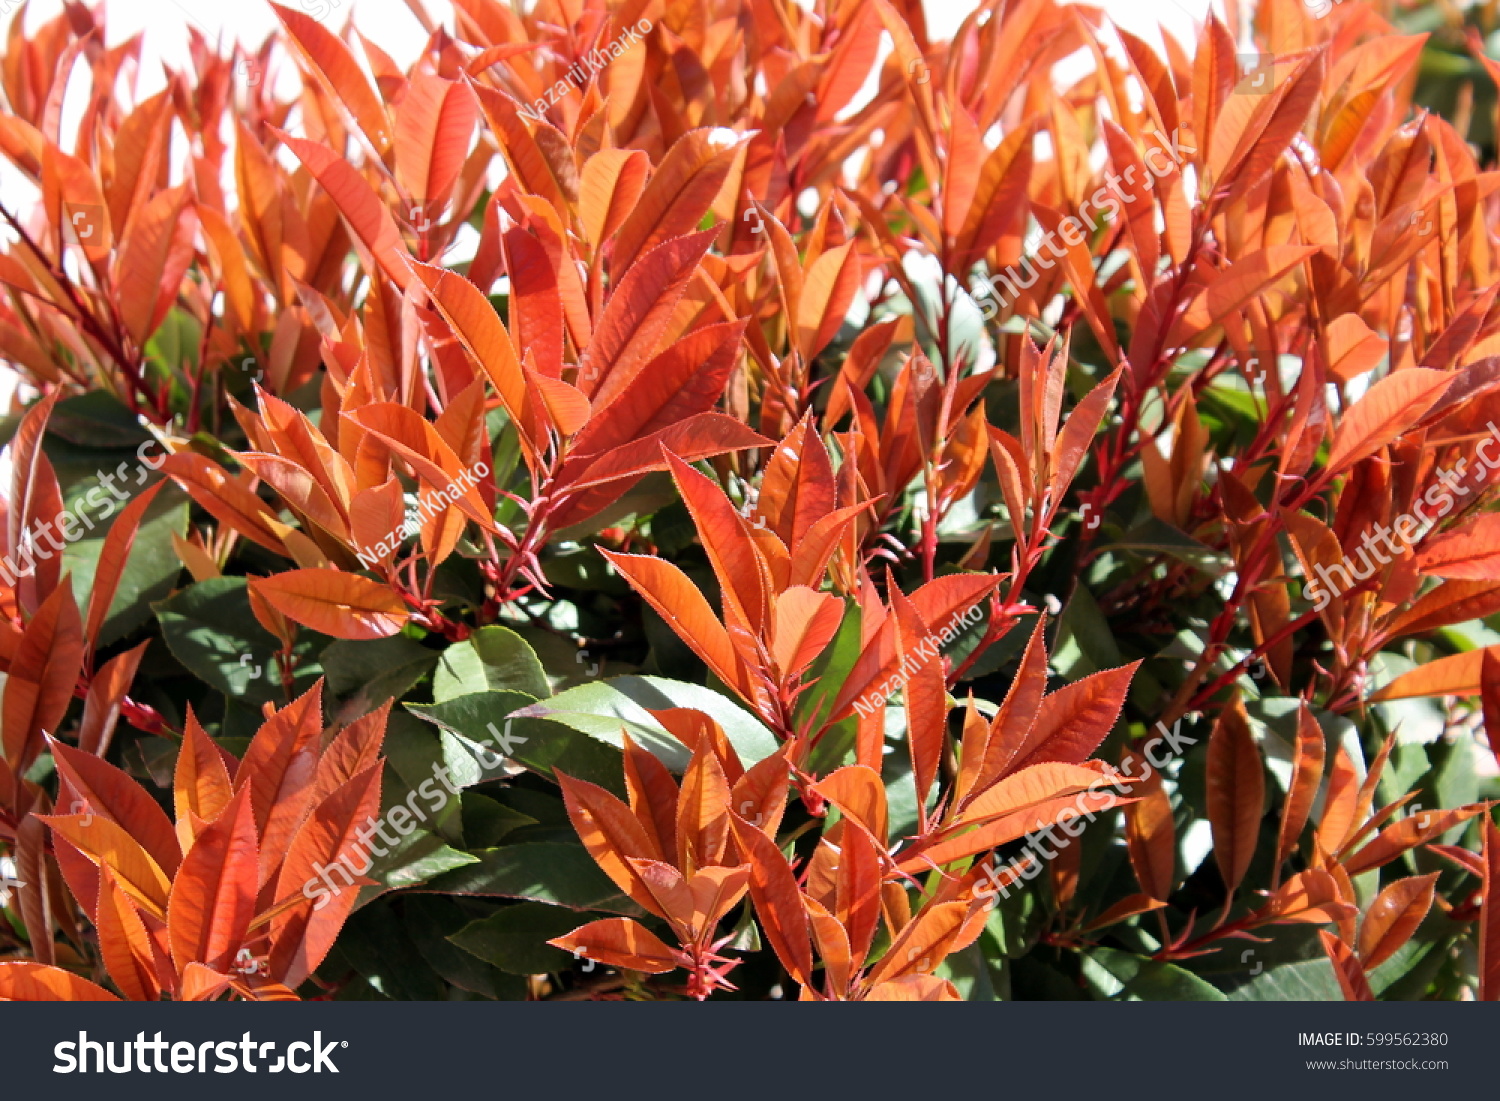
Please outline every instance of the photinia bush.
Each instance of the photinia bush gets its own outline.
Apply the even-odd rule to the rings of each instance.
[[[0,68],[0,148],[16,179],[0,203],[0,356],[23,384],[6,431],[9,489],[0,526],[0,999],[1492,999],[1500,997],[1500,784],[1500,246],[1489,7],[1450,16],[1368,1],[1230,3],[1190,40],[1137,38],[1094,9],[1046,0],[988,0],[936,41],[916,0],[456,1],[450,24],[434,23],[408,69],[331,12],[273,5],[279,29],[257,50],[214,45],[190,27],[190,63],[144,92],[141,38],[110,44],[104,5],[11,22]]]

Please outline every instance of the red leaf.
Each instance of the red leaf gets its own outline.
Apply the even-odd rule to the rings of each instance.
[[[1228,891],[1233,892],[1243,879],[1254,853],[1264,806],[1264,779],[1262,762],[1243,705],[1237,699],[1222,712],[1210,736],[1207,761],[1207,815],[1211,827],[1215,858]]]
[[[708,230],[668,240],[651,250],[622,278],[611,293],[580,362],[578,385],[597,405],[610,402],[627,387],[656,353],[659,343],[695,270],[718,231]]]
[[[1088,758],[1109,733],[1118,717],[1139,661],[1129,665],[1103,671],[1074,682],[1043,698],[1032,728],[1006,771],[1013,772],[1048,760],[1076,764]]]
[[[364,640],[388,637],[399,632],[411,616],[402,599],[388,586],[359,575],[332,569],[289,570],[266,578],[250,577],[249,584],[257,594],[279,612],[295,622],[332,637],[353,640]]]
[[[742,819],[735,817],[733,822],[736,839],[751,863],[750,891],[753,904],[767,938],[781,963],[799,984],[808,987],[813,967],[809,927],[800,889],[789,865],[774,841]]]
[[[1486,512],[1458,529],[1425,540],[1416,556],[1417,567],[1424,573],[1440,577],[1474,580],[1500,580],[1500,514]]]
[[[638,922],[628,918],[610,918],[591,922],[564,936],[549,940],[548,944],[609,966],[652,974],[666,973],[680,966],[676,952]]]
[[[68,812],[100,815],[116,823],[128,832],[171,878],[180,863],[181,853],[172,824],[158,803],[129,775],[98,757],[53,740],[50,747],[59,775],[66,782],[81,806],[66,808]]]
[[[90,682],[78,735],[79,749],[102,758],[107,752],[120,715],[121,706],[133,682],[149,643],[149,639],[112,658],[96,671]]]
[[[1479,920],[1479,982],[1478,999],[1484,1001],[1500,1001],[1500,830],[1488,818],[1483,825],[1482,840],[1483,877],[1482,884],[1482,902]]]
[[[216,822],[204,829],[184,859],[173,884],[168,910],[168,924],[171,955],[180,972],[192,961],[224,973],[232,969],[255,913],[259,862],[254,813],[248,791],[241,790]]]
[[[721,188],[746,137],[720,129],[703,128],[687,132],[677,139],[654,171],[647,186],[614,239],[611,269],[617,279],[654,246],[696,229]]]
[[[1342,471],[1386,445],[1417,422],[1437,402],[1456,376],[1449,372],[1420,368],[1410,368],[1397,371],[1376,383],[1342,417],[1335,432],[1326,468],[1331,473]]]
[[[1412,876],[1395,881],[1383,889],[1370,905],[1363,919],[1359,936],[1359,960],[1366,971],[1374,970],[1403,946],[1417,930],[1431,908],[1438,874],[1434,872],[1423,876]]]
[[[466,158],[479,109],[472,93],[464,83],[446,80],[431,73],[416,73],[409,81],[396,113],[395,164],[397,172],[414,203],[419,207],[444,201],[456,180]]]
[[[0,1001],[118,1001],[119,998],[93,983],[70,972],[38,963],[22,961],[18,962],[0,962]]]
[[[82,627],[70,585],[62,584],[46,599],[25,628],[10,665],[3,695],[3,748],[6,761],[17,775],[23,774],[41,751],[44,733],[55,733],[67,710],[83,661]]]
[[[301,898],[307,900],[278,913],[271,921],[272,949],[270,955],[270,975],[291,988],[300,985],[322,962],[358,899],[356,872],[369,870],[370,847],[357,836],[379,814],[382,766],[376,763],[332,791],[312,811],[286,846],[286,855],[277,878],[275,897],[280,900]]]

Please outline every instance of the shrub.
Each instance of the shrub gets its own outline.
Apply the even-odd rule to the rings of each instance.
[[[278,6],[279,31],[254,53],[193,39],[191,66],[149,97],[128,91],[141,41],[106,46],[103,9],[75,6],[5,48],[0,148],[39,198],[2,204],[0,351],[35,399],[11,421],[0,599],[4,685],[0,844],[9,855],[0,998],[792,998],[1491,998],[1500,994],[1490,805],[1500,714],[1500,567],[1495,515],[1500,363],[1493,172],[1465,136],[1474,110],[1424,113],[1412,101],[1423,50],[1452,50],[1463,28],[1403,36],[1374,3],[1260,5],[1248,56],[1222,21],[1159,51],[1086,8],[994,0],[932,42],[917,2],[505,5],[463,0],[407,70],[361,36]],[[85,104],[75,132],[62,133],[64,95]],[[1474,74],[1497,74],[1473,35]]]

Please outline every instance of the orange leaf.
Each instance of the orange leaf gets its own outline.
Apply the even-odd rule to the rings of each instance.
[[[1374,1001],[1374,997],[1359,961],[1348,946],[1328,931],[1319,929],[1319,938],[1334,967],[1335,974],[1346,1001]]]
[[[32,962],[13,962],[0,962],[0,1001],[119,1001],[118,997],[89,981],[62,969]]]
[[[296,46],[299,58],[305,61],[325,91],[341,102],[377,152],[383,154],[391,142],[385,110],[348,47],[313,17],[303,12],[272,3],[271,6],[288,32],[290,41]]]
[[[140,916],[108,866],[101,869],[98,905],[94,916],[101,957],[114,983],[129,999],[137,1001],[158,1001],[161,991],[151,941]]]
[[[9,667],[3,695],[3,747],[5,760],[17,775],[25,773],[42,749],[44,733],[55,733],[67,710],[82,666],[84,647],[79,615],[70,584],[62,584],[46,599],[24,629]]]
[[[597,249],[616,231],[633,208],[645,186],[650,161],[641,150],[601,149],[583,164],[579,192],[580,215],[587,239]]]
[[[1341,863],[1350,876],[1354,876],[1387,863],[1415,847],[1433,840],[1454,827],[1484,812],[1486,808],[1485,804],[1476,804],[1465,807],[1441,811],[1426,812],[1404,818],[1385,828],[1372,840],[1350,856],[1345,857]]]
[[[657,916],[667,917],[650,889],[630,862],[630,858],[650,859],[651,843],[645,832],[626,804],[599,786],[572,778],[559,770],[554,771],[562,790],[570,821],[583,843],[603,871],[633,900]]]
[[[839,768],[815,784],[813,790],[819,795],[835,805],[843,815],[861,827],[883,848],[887,840],[888,818],[886,791],[880,776],[874,770],[862,765],[852,765]]]
[[[328,147],[271,128],[272,133],[276,134],[298,158],[332,200],[347,224],[369,265],[373,277],[375,268],[404,292],[411,280],[410,255],[391,214],[376,192],[351,163]]]
[[[1232,893],[1243,879],[1254,853],[1264,806],[1264,779],[1262,762],[1243,706],[1237,698],[1221,714],[1210,736],[1207,761],[1207,815],[1211,827],[1215,858],[1227,889]]]
[[[1008,771],[1012,772],[1049,761],[1077,764],[1087,759],[1110,732],[1121,710],[1132,678],[1140,662],[1103,671],[1069,684],[1042,699],[1032,728],[1019,748]]]
[[[680,966],[676,952],[638,922],[628,918],[610,918],[591,922],[564,936],[550,940],[548,944],[612,967],[652,974],[666,973]]]
[[[414,263],[412,269],[431,295],[432,300],[464,348],[488,375],[508,414],[526,437],[526,384],[520,362],[508,331],[484,294],[474,285],[457,273],[426,264]]]
[[[84,716],[78,725],[78,748],[101,758],[110,748],[110,742],[114,737],[114,728],[120,719],[120,706],[135,677],[150,641],[148,639],[120,654],[116,654],[103,664],[89,682],[89,695],[84,702]]]
[[[233,785],[219,749],[213,744],[189,706],[174,773],[174,804],[180,848],[186,852],[194,837],[190,824],[194,817],[205,822],[215,821],[233,797]]]
[[[615,237],[610,268],[617,279],[624,274],[638,258],[662,242],[695,230],[712,204],[747,138],[724,129],[701,128],[685,133],[673,143]]]
[[[54,740],[49,740],[49,746],[60,778],[65,781],[72,794],[83,805],[69,808],[69,813],[81,812],[107,818],[126,830],[170,878],[176,871],[182,855],[171,823],[158,803],[126,773],[98,757]]]
[[[306,693],[269,717],[252,739],[234,777],[235,792],[249,788],[262,859],[260,881],[267,882],[286,853],[286,846],[307,810],[315,775],[322,730],[322,680]]]
[[[1339,472],[1377,451],[1415,424],[1439,399],[1455,378],[1452,373],[1424,368],[1410,368],[1397,371],[1374,384],[1342,417],[1335,432],[1326,468],[1329,473]]]
[[[623,554],[601,549],[601,553],[628,582],[723,682],[737,688],[743,682],[738,669],[739,662],[728,633],[701,592],[680,568],[662,559],[649,556]]]
[[[1303,829],[1307,823],[1322,777],[1326,750],[1323,732],[1305,704],[1298,710],[1298,730],[1294,754],[1292,776],[1279,829],[1275,865],[1277,873],[1284,862],[1295,850]]]
[[[735,817],[733,823],[736,839],[750,861],[750,891],[753,904],[767,938],[781,963],[796,981],[805,986],[809,986],[813,965],[808,920],[799,887],[790,867],[774,841],[742,819]]]
[[[1361,964],[1367,971],[1375,969],[1410,939],[1426,916],[1432,906],[1438,872],[1422,876],[1412,876],[1395,881],[1383,889],[1371,904],[1364,917],[1359,936],[1359,957]]]
[[[729,813],[730,791],[729,783],[709,739],[700,742],[684,775],[678,798],[676,819],[677,865],[685,875],[691,875],[700,868],[719,865],[723,862],[729,838]]]
[[[706,326],[689,334],[656,356],[608,402],[601,406],[574,443],[576,453],[583,456],[599,455],[712,409],[724,390],[725,384],[736,361],[746,321],[737,320]],[[676,453],[684,453],[681,447],[672,447]]]
[[[242,789],[214,822],[200,832],[173,882],[168,910],[168,924],[171,953],[179,972],[193,961],[225,973],[232,968],[255,913],[259,858],[254,815],[249,792]]]
[[[287,551],[276,531],[279,524],[271,510],[239,479],[234,477],[213,461],[193,451],[180,451],[168,456],[163,462],[162,471],[177,482],[193,497],[194,501],[227,527],[255,543],[279,555],[286,555]]]
[[[821,593],[805,586],[792,586],[774,597],[775,610],[772,647],[773,659],[784,680],[796,677],[812,663],[837,633],[844,614],[844,603],[831,593]]]
[[[473,94],[464,83],[446,80],[431,73],[416,73],[409,82],[396,112],[395,163],[397,172],[414,203],[420,206],[442,202],[452,188],[464,163],[478,114],[478,108]]]
[[[1425,540],[1416,556],[1417,567],[1424,573],[1440,577],[1474,580],[1500,580],[1500,514],[1484,513],[1459,528]]]
[[[410,616],[401,598],[387,586],[361,576],[332,569],[304,569],[288,571],[265,578],[250,577],[249,585],[275,609],[297,623],[336,638],[363,640],[388,637],[398,633]]]
[[[372,851],[357,835],[379,814],[382,766],[376,763],[335,789],[319,802],[288,842],[274,893],[278,899],[297,899],[299,895],[307,901],[278,913],[271,921],[271,976],[290,986],[298,986],[322,963],[358,898],[356,873],[362,864],[367,873]]]
[[[1479,919],[1479,980],[1478,1001],[1500,1001],[1500,830],[1487,818],[1483,825],[1482,838],[1482,901]]]
[[[1398,677],[1369,698],[1374,701],[1445,695],[1473,696],[1480,693],[1482,665],[1486,654],[1493,651],[1500,656],[1500,647],[1490,647],[1448,656],[1430,661]]]
[[[193,242],[196,235],[196,217],[187,185],[158,193],[146,203],[132,221],[117,257],[115,277],[121,319],[138,346],[142,346],[161,323],[177,298],[183,277],[194,258]]]
[[[1131,865],[1143,890],[1151,899],[1165,901],[1175,885],[1175,830],[1170,800],[1163,789],[1160,773],[1153,769],[1145,782],[1136,789],[1139,801],[1125,808],[1125,828],[1128,852]]]
[[[578,385],[597,405],[610,402],[630,384],[655,353],[691,278],[718,231],[707,230],[667,240],[643,256],[612,290],[579,364]]]
[[[165,923],[172,882],[156,862],[124,829],[109,819],[93,814],[71,814],[65,815],[37,816],[53,830],[55,835],[73,846],[96,866],[108,866],[116,875],[122,888],[153,917]]]

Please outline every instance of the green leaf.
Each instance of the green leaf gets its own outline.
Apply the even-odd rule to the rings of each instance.
[[[998,972],[1003,978],[1005,959],[1001,958],[994,967],[986,960],[977,943],[959,952],[947,955],[935,973],[953,982],[963,1000],[992,1002],[1006,1000],[996,983],[995,976]]]
[[[1343,1001],[1343,996],[1331,963],[1327,958],[1305,960],[1268,969],[1230,992],[1226,998],[1233,1001]]]
[[[475,848],[487,848],[497,846],[503,838],[517,829],[538,824],[538,820],[487,796],[474,792],[464,792],[461,797],[463,832],[467,844]]]
[[[153,604],[164,638],[173,655],[194,674],[218,691],[254,704],[269,702],[284,704],[285,694],[275,670],[274,654],[279,650],[279,642],[257,622],[250,608],[245,577],[220,577],[193,584],[167,599]],[[293,654],[299,659],[293,684],[294,692],[306,691],[323,671],[311,658],[328,641],[325,636],[302,630]]]
[[[1107,948],[1097,948],[1084,954],[1081,961],[1083,976],[1099,1000],[1144,1001],[1222,1001],[1227,999],[1223,993],[1201,978],[1178,966]]]
[[[527,842],[474,852],[477,862],[432,880],[428,889],[447,894],[507,897],[542,902],[577,910],[598,910],[638,917],[645,912],[623,895],[599,867],[581,844],[554,842]]]
[[[536,701],[527,693],[509,690],[493,690],[458,696],[436,704],[407,704],[408,711],[439,727],[444,762],[452,772],[455,786],[466,787],[517,773],[521,764],[549,775],[551,767],[559,764],[567,773],[621,783],[623,765],[618,752],[610,754],[605,746],[579,738],[576,733],[552,723],[543,725],[512,718],[513,713]]]
[[[431,968],[451,985],[484,997],[499,1000],[522,1000],[525,996],[526,984],[514,975],[506,974],[456,947],[449,939],[450,935],[470,924],[472,916],[454,899],[435,895],[413,894],[403,898],[402,908],[406,933]]]
[[[335,640],[323,650],[320,660],[326,675],[329,690],[340,703],[338,716],[348,722],[378,707],[389,699],[400,697],[436,664],[440,655],[414,639],[399,634],[387,638],[361,641]]]
[[[695,708],[717,720],[747,768],[778,749],[773,734],[748,712],[727,697],[703,687],[660,677],[630,675],[578,686],[547,700],[540,701],[516,712],[517,728],[522,728],[522,720],[543,720],[550,724],[566,726],[610,747],[623,748],[622,732],[651,751],[670,769],[681,772],[692,756],[650,713],[648,709]],[[531,762],[518,755],[524,764]]]
[[[444,999],[446,991],[442,982],[424,960],[395,911],[393,900],[384,900],[354,912],[344,928],[329,961],[331,965],[337,956],[363,976],[374,990],[384,997],[396,1000],[436,1001]],[[324,974],[337,974],[336,968],[325,965]]]
[[[369,876],[383,885],[383,889],[396,890],[419,885],[454,869],[477,863],[479,858],[452,848],[436,835],[424,830],[417,830],[399,840],[398,844],[383,855],[377,854]],[[361,895],[361,904],[367,902],[369,897],[365,892],[380,893],[381,888],[365,888]]]
[[[436,832],[453,843],[463,843],[460,798],[443,782],[446,766],[443,746],[438,732],[403,711],[393,710],[389,717],[383,750],[390,767],[385,772],[383,806],[388,807],[407,800],[412,792],[418,793],[418,805]]]
[[[519,975],[545,974],[567,970],[571,962],[570,953],[546,944],[547,940],[562,936],[579,927],[581,918],[575,911],[535,902],[523,902],[500,910],[487,918],[472,922],[447,938],[452,943],[500,970]]]
[[[1115,668],[1125,663],[1109,626],[1096,601],[1085,586],[1078,584],[1058,621],[1057,634],[1052,650],[1051,664],[1054,670],[1068,680],[1077,680],[1107,668]]]
[[[1118,541],[1100,545],[1100,550],[1123,549],[1152,554],[1166,554],[1210,573],[1216,573],[1229,566],[1228,560],[1208,545],[1190,537],[1172,525],[1153,516],[1120,537]]]
[[[539,699],[551,695],[549,683],[537,655],[521,636],[506,627],[489,625],[473,633],[469,639],[451,646],[441,654],[433,679],[433,699],[439,703],[460,696],[496,689],[508,689],[522,692]]]

